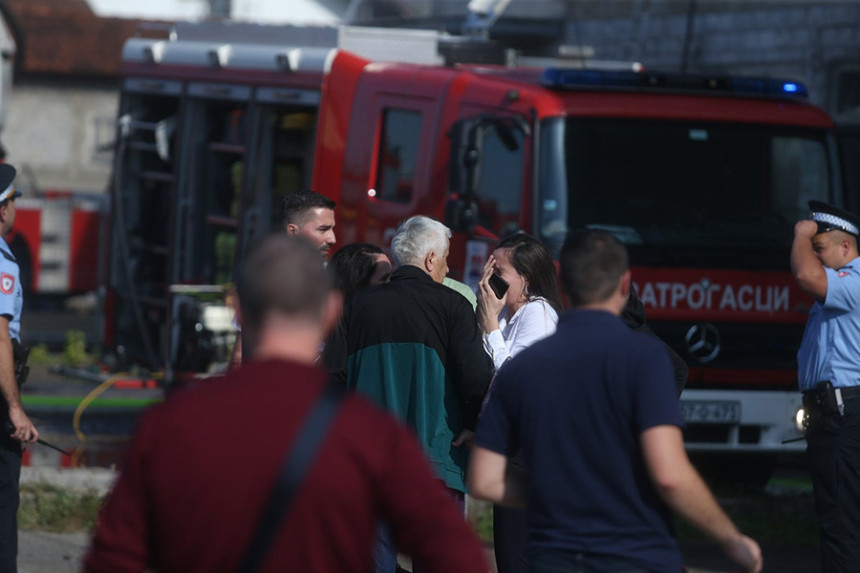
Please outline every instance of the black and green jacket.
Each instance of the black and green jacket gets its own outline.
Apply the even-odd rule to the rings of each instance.
[[[335,377],[346,381],[347,385],[391,412],[411,427],[424,447],[430,463],[449,488],[465,492],[466,447],[452,447],[451,442],[466,428],[474,428],[483,398],[493,373],[492,362],[483,348],[474,312],[470,304],[461,294],[436,282],[420,268],[406,265],[394,272],[390,283],[359,292],[347,306],[340,329],[326,344],[325,361]]]

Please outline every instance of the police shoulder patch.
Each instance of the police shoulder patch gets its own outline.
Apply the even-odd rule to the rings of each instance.
[[[2,273],[0,276],[0,293],[7,294],[11,294],[14,292],[15,284],[15,277],[7,273]]]

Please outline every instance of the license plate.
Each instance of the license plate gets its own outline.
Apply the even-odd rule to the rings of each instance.
[[[686,422],[719,424],[722,423],[735,423],[740,421],[740,403],[736,401],[699,401],[683,400],[681,403],[682,413]]]

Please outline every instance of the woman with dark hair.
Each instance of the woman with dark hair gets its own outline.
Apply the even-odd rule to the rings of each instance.
[[[562,304],[558,289],[556,268],[548,249],[538,239],[526,234],[517,234],[503,240],[498,244],[486,263],[478,291],[478,320],[484,334],[484,346],[493,359],[496,371],[510,358],[526,347],[554,332]],[[501,297],[497,296],[490,283],[494,273],[508,284],[507,289]]]
[[[555,332],[559,314],[563,309],[559,292],[556,268],[549,250],[534,237],[524,234],[517,234],[500,241],[485,265],[478,291],[478,320],[483,333],[485,348],[492,358],[496,372],[503,367],[504,363],[523,349]],[[493,511],[495,557],[498,573],[524,573],[526,569],[525,553],[527,538],[526,510],[507,508],[496,505]],[[492,282],[503,285],[507,282],[507,290],[499,297],[493,289]],[[512,461],[513,465],[522,465],[520,454],[514,454]],[[493,277],[495,273],[504,283]]]
[[[392,266],[390,260],[383,250],[375,245],[367,243],[353,243],[340,248],[329,261],[329,268],[333,271],[336,288],[341,291],[345,306],[357,292],[368,287],[388,282],[392,272]],[[343,356],[345,361],[346,354],[334,349],[346,339],[337,333],[344,327],[342,320],[325,342],[322,354],[322,363],[330,373],[346,373],[346,364],[337,360],[336,356]],[[346,384],[343,374],[333,375],[334,379]]]
[[[388,282],[392,269],[390,260],[383,250],[375,245],[367,243],[354,243],[345,246],[338,250],[332,257],[329,264],[334,272],[335,286],[343,293],[344,301],[348,301],[355,293],[367,287]]]

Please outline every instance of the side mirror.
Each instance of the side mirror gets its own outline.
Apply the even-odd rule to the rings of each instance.
[[[493,127],[503,145],[510,151],[515,151],[519,149],[520,144],[516,137],[516,131],[520,131],[527,138],[530,134],[530,129],[527,122],[523,119],[519,117],[493,117],[489,119],[488,127]]]
[[[449,172],[449,191],[454,195],[465,197],[471,196],[480,183],[481,138],[478,134],[481,123],[481,116],[458,121],[452,127],[448,134],[450,139]]]
[[[504,117],[483,114],[455,122],[448,134],[451,143],[449,161],[450,191],[464,197],[470,197],[479,186],[483,156],[483,144],[486,133],[493,129],[501,142],[509,151],[516,151],[521,146],[515,132],[519,132],[527,138],[530,134],[529,124],[523,118],[515,116]]]
[[[472,232],[477,224],[478,212],[475,194],[481,183],[484,141],[487,134],[493,130],[504,147],[511,151],[519,150],[521,144],[517,132],[526,137],[530,135],[530,127],[525,119],[515,116],[497,116],[489,114],[482,114],[456,121],[448,133],[450,140],[449,173],[449,191],[452,196],[445,209],[446,224],[454,230]]]
[[[477,222],[478,209],[474,201],[459,197],[454,196],[445,204],[445,224],[453,231],[465,232],[469,234],[473,232]]]

